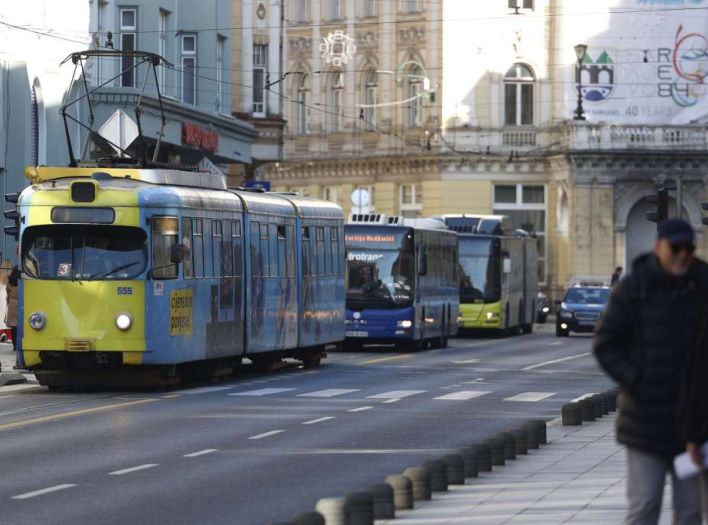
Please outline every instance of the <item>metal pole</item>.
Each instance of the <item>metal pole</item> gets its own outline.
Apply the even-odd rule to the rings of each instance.
[[[676,217],[679,219],[683,219],[683,196],[682,179],[678,176],[676,182],[677,186],[676,195]]]

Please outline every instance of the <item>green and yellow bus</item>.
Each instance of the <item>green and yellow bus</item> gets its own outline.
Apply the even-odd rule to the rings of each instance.
[[[499,215],[445,215],[440,218],[448,228],[459,233],[459,261],[460,305],[459,326],[460,330],[492,330],[504,335],[520,332],[528,333],[532,331],[536,313],[536,301],[538,290],[538,256],[537,239],[522,230],[514,230],[509,227],[507,217]]]

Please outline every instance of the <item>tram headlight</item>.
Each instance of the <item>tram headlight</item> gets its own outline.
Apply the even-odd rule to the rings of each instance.
[[[133,321],[132,317],[129,313],[123,312],[118,315],[115,320],[116,327],[120,330],[125,331],[129,329],[132,325]]]
[[[397,322],[397,326],[403,328],[411,328],[413,324],[411,320],[400,320],[398,321]]]
[[[36,311],[31,314],[28,318],[28,322],[31,327],[36,330],[41,330],[45,326],[46,322],[46,317],[44,313],[40,311]]]
[[[488,321],[500,319],[500,314],[497,312],[487,312],[486,314],[486,318]]]

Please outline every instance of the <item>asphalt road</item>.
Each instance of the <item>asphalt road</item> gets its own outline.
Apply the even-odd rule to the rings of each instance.
[[[611,384],[591,358],[589,337],[555,338],[546,327],[542,333],[505,339],[453,339],[447,349],[406,354],[385,350],[332,354],[316,371],[291,368],[267,374],[246,373],[222,382],[163,392],[78,393],[50,393],[40,387],[0,390],[0,523],[110,523],[225,523],[243,525],[263,525],[313,508],[318,498],[346,495],[456,447],[467,445],[535,416],[549,420],[558,417],[562,404],[587,393],[605,391]]]

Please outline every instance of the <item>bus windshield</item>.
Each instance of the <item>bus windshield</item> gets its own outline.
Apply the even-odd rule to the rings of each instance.
[[[460,236],[459,249],[460,279],[460,303],[491,303],[499,301],[501,296],[501,283],[500,258],[494,239],[482,237],[478,238],[471,236]]]
[[[347,306],[351,308],[397,308],[409,306],[413,303],[414,296],[415,278],[412,237],[410,233],[398,231],[379,233],[378,229],[373,232],[357,230],[346,232],[346,254]]]
[[[111,280],[132,279],[144,272],[147,262],[147,235],[142,229],[134,227],[111,226],[69,225],[33,226],[24,232],[22,246],[22,263],[24,272],[31,278],[54,280]]]

